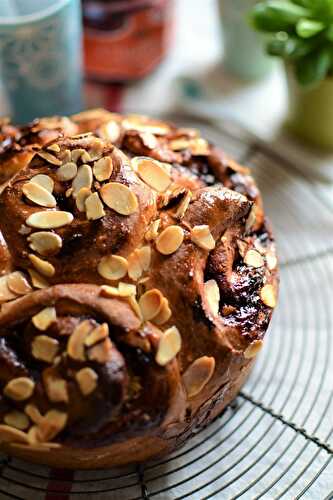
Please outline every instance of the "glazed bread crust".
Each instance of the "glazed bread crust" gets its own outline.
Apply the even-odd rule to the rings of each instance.
[[[42,119],[20,130],[7,122],[2,124],[2,149],[0,153],[0,178],[4,182],[0,199],[0,439],[2,450],[21,458],[58,467],[81,468],[108,467],[147,460],[175,449],[222,411],[234,398],[245,380],[263,341],[277,299],[278,273],[274,240],[263,211],[261,197],[248,169],[237,164],[191,129],[180,129],[171,124],[137,115],[123,116],[102,110],[93,110],[68,118]]]

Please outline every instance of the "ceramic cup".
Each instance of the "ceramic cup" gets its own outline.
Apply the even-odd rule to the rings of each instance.
[[[82,78],[81,65],[82,54],[81,45],[81,5],[80,0],[0,0],[0,77],[6,100],[9,105],[9,111],[15,122],[27,122],[39,116],[68,114],[73,113],[81,109],[81,82]],[[0,116],[2,110],[0,101]]]
[[[273,58],[266,55],[264,47],[265,39],[263,35],[255,32],[251,27],[248,20],[248,15],[251,8],[258,2],[255,0],[218,0],[221,20],[224,51],[224,59],[223,64],[227,71],[244,80],[253,80],[261,78],[265,76],[271,71],[273,64]]]

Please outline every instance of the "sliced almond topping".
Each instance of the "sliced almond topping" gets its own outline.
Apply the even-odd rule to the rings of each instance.
[[[90,166],[86,164],[83,164],[83,165],[79,167],[78,172],[72,184],[73,192],[73,196],[76,197],[78,193],[82,188],[86,188],[91,189],[93,178],[92,170]]]
[[[105,212],[101,201],[97,192],[93,192],[95,193],[89,195],[85,200],[86,215],[88,220],[97,220],[105,216]]]
[[[106,285],[102,285],[100,288],[100,295],[107,298],[114,297],[119,297],[119,289],[116,287]]]
[[[32,343],[32,354],[35,358],[45,362],[52,363],[58,352],[59,346],[59,342],[55,339],[52,338],[45,335],[41,335],[35,337]]]
[[[77,174],[78,171],[76,163],[72,162],[69,162],[59,167],[56,174],[58,179],[63,182],[69,181],[75,178]]]
[[[246,348],[244,352],[244,356],[246,359],[250,359],[256,356],[263,346],[263,341],[261,340],[255,340]]]
[[[193,397],[200,393],[205,386],[209,381],[214,373],[215,367],[215,361],[214,357],[203,356],[203,357],[197,359],[190,365],[186,371],[183,376],[183,380],[186,390],[187,394],[189,398]]]
[[[90,160],[82,160],[85,161],[91,161],[98,160],[102,156],[104,148],[104,143],[101,139],[96,137],[92,137],[90,140],[89,149],[88,153],[89,153]],[[83,158],[85,157],[84,155]]]
[[[58,153],[60,152],[60,146],[57,144],[55,143],[50,145],[46,148],[50,151],[52,151]]]
[[[58,410],[53,409],[48,411],[43,418],[43,419],[38,426],[38,432],[37,434],[40,441],[49,441],[55,438],[57,434],[58,434],[65,428],[67,421],[67,414]]]
[[[85,361],[85,351],[84,344],[86,339],[90,333],[92,331],[93,327],[89,320],[85,320],[79,324],[71,335],[68,341],[67,348],[67,352],[70,357],[75,360],[80,361]]]
[[[105,340],[97,344],[90,348],[88,352],[88,356],[90,360],[95,361],[102,364],[106,363],[111,360],[112,356],[112,344],[109,338],[106,338]]]
[[[118,287],[119,296],[122,297],[124,297],[135,296],[137,292],[136,285],[131,284],[122,282],[119,282]]]
[[[261,289],[260,293],[260,297],[263,303],[269,307],[271,308],[275,308],[277,303],[276,293],[274,285],[268,284]]]
[[[205,250],[213,250],[215,247],[215,241],[210,231],[210,229],[208,225],[200,225],[193,227],[191,231],[191,239],[196,245]]]
[[[115,121],[112,120],[102,125],[99,130],[100,134],[103,138],[107,139],[111,142],[116,142],[118,139],[120,135],[120,129],[119,124]]]
[[[40,185],[42,187],[51,193],[53,192],[54,186],[54,182],[50,176],[43,174],[37,174],[37,175],[31,178],[29,182]]]
[[[128,260],[128,274],[131,279],[135,281],[139,279],[141,277],[143,270],[137,251],[134,251],[129,255]]]
[[[196,156],[202,156],[200,155],[206,156],[210,154],[209,144],[205,139],[201,138],[197,138],[190,141],[190,149],[192,154]]]
[[[28,182],[23,185],[22,190],[24,194],[29,200],[38,205],[45,207],[52,208],[56,207],[56,200],[50,192],[40,185],[32,182]]]
[[[180,151],[186,149],[190,147],[190,140],[188,139],[183,138],[180,138],[170,141],[169,146],[173,151]]]
[[[128,268],[128,264],[127,260],[123,257],[116,255],[111,255],[103,257],[98,265],[98,273],[104,278],[110,280],[116,280],[120,279],[126,275]]]
[[[29,444],[28,436],[26,433],[20,430],[10,426],[6,425],[0,424],[0,442],[19,443]]]
[[[266,260],[268,269],[272,271],[273,270],[277,267],[277,259],[276,254],[275,256],[273,252],[267,252],[266,256]]]
[[[157,237],[160,224],[160,219],[157,219],[151,223],[146,233],[145,234],[145,239],[148,241],[155,240]]]
[[[98,376],[96,372],[92,369],[88,367],[86,367],[77,372],[75,376],[76,379],[80,388],[81,393],[85,396],[87,396],[93,392],[96,389],[97,385]]]
[[[40,258],[33,254],[29,254],[28,257],[32,264],[38,272],[42,274],[43,276],[50,277],[54,276],[55,272],[55,270],[54,266],[50,263]]]
[[[147,321],[151,320],[156,317],[159,313],[161,309],[163,296],[158,289],[151,289],[143,294],[140,298],[139,303],[143,317]]]
[[[32,289],[27,279],[23,273],[19,271],[17,271],[12,273],[7,276],[7,285],[11,292],[18,295],[26,295],[26,294],[31,292],[33,290]]]
[[[157,120],[154,120],[144,116],[138,115],[129,115],[122,121],[122,125],[124,129],[129,130],[136,130],[142,132],[149,132],[153,134],[160,135],[165,135],[169,133],[170,129],[168,125]]]
[[[219,312],[220,292],[217,282],[214,280],[210,280],[205,283],[204,284],[204,289],[205,295],[209,309],[211,313],[213,316],[217,316]]]
[[[24,430],[28,428],[30,423],[28,418],[24,413],[19,411],[14,410],[10,412],[6,414],[5,413],[4,420],[5,424],[20,430]]]
[[[244,259],[244,263],[248,266],[253,266],[251,267],[257,268],[262,267],[264,264],[264,260],[260,253],[255,250],[249,250],[245,255]]]
[[[139,259],[141,267],[142,267],[143,271],[147,271],[149,269],[151,261],[151,247],[147,245],[140,248],[136,250],[136,253]]]
[[[41,421],[43,417],[40,412],[36,405],[32,404],[27,404],[24,409],[25,413],[31,420],[33,422],[37,424]]]
[[[165,298],[163,298],[160,310],[157,316],[154,317],[153,322],[158,325],[162,325],[163,324],[170,319],[171,315],[171,311],[170,309],[168,300]]]
[[[91,331],[88,336],[85,340],[84,344],[88,347],[90,347],[106,337],[108,337],[109,333],[109,328],[107,323],[103,323],[105,324],[100,325]]]
[[[168,363],[177,355],[181,348],[181,337],[179,332],[177,328],[174,326],[165,331],[161,337],[159,343],[155,359],[160,366],[164,366]]]
[[[109,179],[111,176],[113,169],[113,165],[111,157],[103,157],[94,163],[93,170],[94,175],[96,179],[100,182],[102,182]]]
[[[143,132],[140,134],[140,138],[143,144],[143,145],[149,149],[153,149],[157,147],[158,145],[158,141],[157,139],[152,133],[148,132]]]
[[[3,391],[5,396],[16,401],[22,401],[27,399],[31,397],[33,393],[35,386],[34,381],[27,377],[18,377],[8,382]]]
[[[14,299],[18,296],[9,289],[7,279],[8,281],[8,275],[0,278],[0,304],[1,304]]]
[[[80,148],[79,148],[71,151],[71,159],[74,163],[78,163],[77,162],[86,151],[84,149]]]
[[[71,151],[69,149],[65,149],[60,155],[62,161],[62,165],[63,164],[67,163],[71,161]]]
[[[76,205],[79,211],[81,212],[85,212],[86,208],[85,202],[88,197],[92,194],[90,188],[82,187],[77,194],[76,199]]]
[[[62,161],[55,156],[45,151],[41,150],[37,152],[38,157],[39,156],[48,162],[54,165],[61,165]]]
[[[39,312],[39,313],[34,316],[33,315],[32,321],[35,327],[40,330],[42,331],[46,331],[49,327],[51,324],[55,322],[57,318],[56,315],[56,309],[53,307],[47,307],[43,309]]]
[[[140,157],[132,159],[133,166],[135,170],[143,181],[148,185],[154,189],[159,192],[163,192],[167,190],[171,183],[170,175],[161,162],[150,158]]]
[[[73,216],[70,212],[60,211],[43,211],[39,212],[36,212],[30,215],[27,219],[26,224],[31,227],[43,229],[49,229],[58,228],[70,224],[73,220]]]
[[[164,255],[169,255],[177,251],[182,244],[184,239],[184,232],[182,228],[175,225],[171,225],[162,231],[158,237],[156,241],[156,247],[159,252]]]
[[[175,212],[175,217],[179,219],[183,218],[188,208],[192,198],[192,193],[189,191],[188,191],[178,206]]]
[[[81,156],[81,160],[85,163],[91,162],[92,160],[92,159],[88,151],[84,151],[84,152]]]
[[[136,299],[135,295],[131,295],[127,297],[127,300],[132,309],[137,316],[142,322],[143,320],[143,318],[141,310],[139,305]]]
[[[120,183],[114,182],[110,182],[102,187],[100,191],[101,196],[105,204],[110,208],[114,210],[118,213],[122,215],[129,215],[137,211],[138,207],[138,201],[136,195],[126,186]]]
[[[38,272],[33,269],[28,269],[28,272],[30,276],[33,286],[38,289],[43,289],[48,287],[50,285],[49,284],[44,277],[39,274]]]
[[[43,256],[47,256],[51,254],[54,254],[59,251],[62,247],[62,239],[58,234],[46,231],[42,231],[33,233],[27,238],[29,243],[30,248],[38,253]]]
[[[67,383],[65,379],[61,378],[52,368],[43,371],[43,381],[48,398],[51,402],[58,403],[63,402],[68,404],[69,399]]]

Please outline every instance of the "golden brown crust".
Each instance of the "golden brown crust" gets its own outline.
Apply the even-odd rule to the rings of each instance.
[[[51,465],[78,468],[102,467],[146,460],[180,446],[191,434],[193,428],[206,424],[230,402],[245,379],[260,348],[276,303],[278,275],[274,241],[264,216],[260,194],[248,170],[229,159],[192,129],[178,129],[171,124],[135,115],[124,117],[101,110],[95,110],[66,119],[42,120],[34,124],[35,155],[28,165],[23,162],[0,196],[0,305],[0,421],[0,437],[4,449],[18,456]],[[5,124],[7,133],[15,134],[12,126]]]

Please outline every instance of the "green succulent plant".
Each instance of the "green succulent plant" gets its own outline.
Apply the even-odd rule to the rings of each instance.
[[[307,85],[318,83],[328,76],[333,75],[333,0],[268,0],[258,2],[250,13],[250,22],[256,30],[270,34],[266,47],[268,54],[282,58],[295,66],[296,77],[300,84]]]

